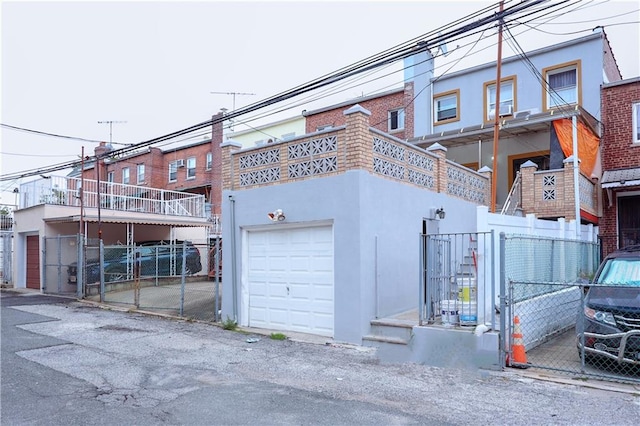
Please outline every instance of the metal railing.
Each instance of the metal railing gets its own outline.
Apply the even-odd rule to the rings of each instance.
[[[427,324],[440,324],[448,327],[487,325],[492,329],[496,329],[496,294],[493,263],[494,259],[494,232],[421,235],[421,276],[419,312],[420,325]]]
[[[34,180],[20,185],[19,192],[19,208],[23,209],[37,205],[46,204],[80,207],[81,203],[87,208],[98,208],[146,213],[176,216],[185,216],[202,218],[206,217],[205,200],[204,195],[160,189],[143,186],[138,186],[109,182],[99,182],[95,180],[86,179],[82,182],[79,178],[52,176],[45,179]]]

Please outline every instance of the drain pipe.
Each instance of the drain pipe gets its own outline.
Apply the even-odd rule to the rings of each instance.
[[[235,200],[233,195],[229,195],[230,209],[231,248],[231,271],[232,293],[233,301],[232,305],[233,309],[233,318],[237,325],[238,321],[237,293],[236,270],[236,240],[235,217]]]

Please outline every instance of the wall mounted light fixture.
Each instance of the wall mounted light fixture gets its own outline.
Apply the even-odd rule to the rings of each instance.
[[[268,213],[268,215],[269,219],[275,222],[282,221],[284,221],[286,217],[281,209],[277,209],[273,212]]]

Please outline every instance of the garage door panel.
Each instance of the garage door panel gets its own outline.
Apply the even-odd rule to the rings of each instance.
[[[333,336],[334,293],[333,288],[333,241],[332,228],[328,226],[318,227],[257,231],[249,232],[248,280],[249,292],[249,326],[305,332]]]

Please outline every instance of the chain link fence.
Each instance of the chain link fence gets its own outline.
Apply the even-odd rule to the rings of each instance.
[[[504,288],[501,311],[504,316],[503,350],[507,366],[552,370],[578,378],[595,378],[604,380],[640,383],[640,287],[621,284],[594,285],[590,283],[600,263],[600,248],[597,243],[502,235],[500,240],[501,255],[504,259],[501,274],[501,284]]]
[[[0,284],[8,284],[13,282],[13,271],[12,267],[13,249],[13,230],[0,230]]]
[[[64,236],[48,237],[43,238],[43,264],[44,268],[42,276],[43,281],[42,286],[43,293],[54,294],[73,295],[77,293],[76,283],[69,279],[69,267],[77,263],[78,251],[78,239],[77,235],[68,235]]]
[[[85,293],[88,298],[118,305],[134,306],[138,309],[164,313],[194,319],[210,321],[219,321],[221,293],[220,276],[209,277],[210,262],[219,262],[219,256],[209,256],[212,249],[208,244],[197,245],[187,241],[153,241],[135,245],[87,246],[84,270]]]

